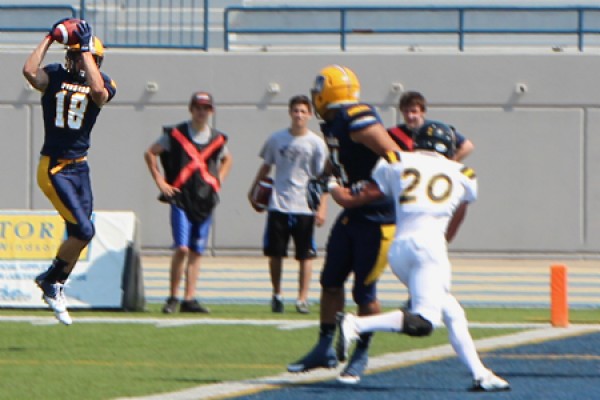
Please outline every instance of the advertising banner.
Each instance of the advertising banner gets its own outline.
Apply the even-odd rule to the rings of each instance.
[[[61,243],[65,238],[65,223],[59,215],[53,211],[0,210],[0,307],[23,308],[43,308],[47,307],[41,296],[41,291],[34,282],[34,278],[49,267]],[[134,212],[113,212],[97,211],[92,217],[96,230],[96,234],[92,241],[84,250],[65,286],[65,292],[69,308],[122,308],[124,274],[129,251],[134,240],[136,219]]]

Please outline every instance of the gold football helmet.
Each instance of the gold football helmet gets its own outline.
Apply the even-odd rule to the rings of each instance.
[[[98,67],[100,67],[104,56],[104,46],[102,42],[98,37],[94,36],[93,39],[93,45],[90,51],[97,63]],[[67,46],[66,51],[67,49],[67,60],[70,55],[74,55],[76,53],[81,53],[81,47],[79,43],[73,45]]]
[[[315,81],[314,85],[311,91],[312,97],[312,101],[316,112],[322,119],[328,110],[347,104],[358,103],[360,95],[360,84],[358,79],[354,72],[349,68],[341,65],[329,65],[321,70]]]

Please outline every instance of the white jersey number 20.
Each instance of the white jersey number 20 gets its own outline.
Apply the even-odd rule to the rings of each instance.
[[[408,184],[399,198],[400,204],[419,203],[423,201],[422,197],[426,197],[430,201],[434,203],[440,203],[446,201],[452,192],[453,185],[450,177],[442,173],[431,176],[423,183],[422,176],[419,170],[412,168],[408,168],[403,171],[402,178],[403,181],[408,181]]]

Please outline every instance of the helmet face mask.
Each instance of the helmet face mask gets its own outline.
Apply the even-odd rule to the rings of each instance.
[[[356,76],[353,71],[346,67],[338,65],[331,65],[322,69],[316,78],[311,92],[313,105],[318,116],[324,119],[326,114],[329,110],[337,108],[345,104],[358,103],[360,94],[360,84]]]
[[[437,122],[428,122],[419,129],[414,140],[414,150],[418,149],[434,151],[450,159],[454,156],[456,149],[456,139],[454,131],[450,126]]]
[[[80,43],[66,47],[65,62],[65,67],[69,73],[73,75],[78,79],[82,80],[85,79],[85,71],[79,68],[78,63],[82,56],[80,48]],[[90,50],[90,52],[93,56],[97,66],[100,68],[104,57],[104,47],[100,39],[93,37],[93,46]]]

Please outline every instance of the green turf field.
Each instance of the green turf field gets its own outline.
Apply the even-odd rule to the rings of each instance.
[[[168,327],[147,323],[147,318],[166,322],[174,318],[180,321],[194,320],[199,318],[179,315],[169,318],[160,313],[160,305],[149,305],[149,311],[140,313],[73,311],[74,324],[70,327],[54,324],[33,324],[29,322],[0,322],[0,399],[109,399],[119,397],[147,395],[226,381],[273,375],[284,372],[286,364],[300,357],[313,345],[317,335],[316,327],[301,329],[281,330],[275,325],[264,326],[243,324],[174,326]],[[266,305],[211,305],[212,314],[202,319],[285,320],[314,320],[318,317],[314,313],[306,316],[291,312],[279,315],[271,313]],[[540,323],[548,322],[549,310],[540,309],[468,309],[468,317],[473,322],[495,322]],[[378,334],[372,345],[372,356],[447,343],[446,332],[441,329],[428,338],[414,339],[394,334]],[[571,323],[599,323],[598,310],[571,310]],[[25,316],[52,316],[46,311],[0,310],[0,316],[8,317]],[[475,339],[513,332],[517,329],[473,329],[472,333]],[[82,322],[89,317],[133,318],[131,322]]]

